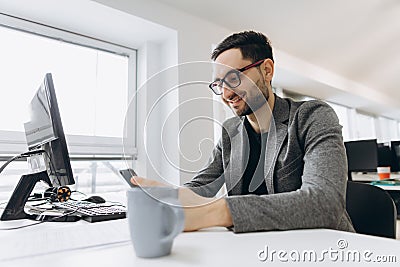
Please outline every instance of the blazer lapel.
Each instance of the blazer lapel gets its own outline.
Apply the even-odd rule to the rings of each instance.
[[[273,177],[276,161],[283,143],[287,136],[287,125],[278,122],[274,125],[277,127],[272,127],[267,141],[265,159],[264,171],[265,177],[266,186],[269,194],[274,194],[274,181]]]
[[[249,143],[248,136],[243,123],[243,119],[238,126],[238,133],[231,138],[231,150],[230,161],[228,166],[228,170],[225,174],[225,176],[229,175],[229,177],[226,177],[226,181],[227,191],[232,195],[237,195],[241,194],[243,181],[242,177],[246,167],[249,156]]]
[[[274,181],[273,176],[276,162],[283,143],[287,136],[287,122],[289,118],[289,106],[287,102],[283,99],[275,95],[275,102],[273,112],[273,118],[270,123],[270,129],[267,141],[266,147],[265,160],[264,171],[266,186],[269,194],[274,194]]]

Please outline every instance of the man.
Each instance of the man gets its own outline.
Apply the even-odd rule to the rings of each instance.
[[[268,38],[261,33],[247,31],[230,35],[218,45],[213,52],[212,57],[216,64],[214,75],[216,80],[209,85],[214,93],[221,95],[223,101],[238,115],[224,122],[222,136],[214,150],[208,165],[184,186],[192,190],[182,189],[181,194],[185,199],[194,198],[204,202],[215,195],[225,182],[228,190],[228,196],[194,208],[185,208],[185,230],[189,231],[211,226],[221,226],[232,227],[234,232],[242,232],[307,228],[328,228],[349,231],[354,231],[345,207],[347,164],[340,126],[335,112],[326,104],[320,101],[298,102],[281,98],[273,94],[271,83],[274,72],[274,63],[272,51]],[[142,185],[157,185],[159,183],[138,177],[133,177],[131,182]]]

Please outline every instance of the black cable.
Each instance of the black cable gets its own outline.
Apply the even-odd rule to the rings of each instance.
[[[35,207],[39,207],[45,204],[49,204],[48,203],[47,199],[46,201],[39,203],[35,204],[31,204],[28,206]]]
[[[91,209],[102,208],[114,207],[119,206],[117,207],[122,207],[127,208],[124,205],[120,204],[111,204],[109,205],[105,204],[93,203],[97,205],[95,206],[85,207],[81,207],[81,209],[87,210]]]
[[[69,201],[80,202],[84,202],[89,204],[93,204],[93,206],[87,207],[79,207],[82,209],[90,209],[102,207],[111,207],[118,206],[126,208],[126,206],[120,202],[108,201],[107,201],[104,203],[94,203],[89,201],[83,200],[79,200],[71,199],[70,197]]]
[[[0,167],[0,173],[5,169],[8,164],[17,159],[29,157],[29,156],[45,152],[46,154],[46,151],[42,150],[31,150],[33,151],[28,151],[15,156],[11,158]]]
[[[30,156],[42,153],[43,154],[45,154],[50,164],[50,171],[54,173],[57,179],[59,184],[61,185],[61,179],[51,159],[51,158],[46,150],[41,149],[39,150],[33,150],[25,152],[11,158],[0,167],[0,174],[8,165],[8,164],[17,159],[30,157]]]
[[[122,207],[126,208],[126,205],[125,205],[120,202],[108,201],[106,201],[112,205],[110,206],[122,206]]]
[[[29,200],[28,198],[27,202],[42,201],[46,201],[41,203],[40,202],[40,206],[41,205],[48,203],[48,200],[50,199],[46,198],[39,198],[37,199],[31,199]],[[30,206],[38,206],[39,204],[34,204],[30,204]]]
[[[0,230],[13,230],[20,229],[36,225],[46,222],[50,222],[61,218],[72,214],[78,211],[81,208],[78,208],[72,211],[56,217],[50,218],[49,220],[45,221],[41,221],[37,222],[27,225],[20,226],[7,228],[0,228]]]
[[[39,211],[43,211],[41,212],[48,211],[54,211],[54,207],[45,208],[39,207],[46,204],[51,204],[51,201],[48,199],[44,199],[46,200],[36,204],[29,204],[29,206],[27,206],[30,210]]]
[[[0,168],[0,173],[5,169],[8,164],[15,160],[23,157],[21,153],[20,155],[15,156],[11,158],[3,164]]]
[[[25,152],[21,154],[23,157],[27,157],[38,154],[43,153],[47,152],[46,151],[42,149],[37,149],[39,150],[32,150]]]
[[[71,193],[71,198],[70,196],[69,200],[76,201],[82,201],[82,199],[76,199],[72,198],[72,193],[78,193],[84,196],[85,197],[87,197],[87,194],[84,193],[76,190],[72,190]]]

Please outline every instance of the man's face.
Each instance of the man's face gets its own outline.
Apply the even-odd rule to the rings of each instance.
[[[241,82],[239,86],[233,89],[229,88],[224,82],[221,96],[223,101],[239,116],[249,115],[263,106],[267,101],[269,97],[268,87],[259,67],[253,67],[239,74]],[[253,62],[247,59],[243,59],[241,51],[238,49],[230,49],[222,53],[216,58],[215,62],[218,63],[215,68],[214,75],[214,79],[220,79],[224,78],[227,72],[233,69],[239,69],[253,63]],[[218,64],[228,65],[230,68]]]

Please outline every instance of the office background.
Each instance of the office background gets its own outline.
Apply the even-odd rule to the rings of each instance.
[[[262,31],[271,38],[276,60],[276,72],[273,84],[277,94],[298,99],[321,99],[331,104],[339,116],[345,140],[377,138],[379,143],[400,139],[400,94],[398,89],[400,62],[398,53],[400,22],[396,19],[400,6],[396,1],[383,0],[351,1],[338,0],[329,2],[313,1],[247,1],[241,4],[228,1],[191,1],[175,0],[157,1],[105,0],[89,1],[83,0],[61,1],[10,1],[0,0],[0,10],[1,34],[13,34],[12,29],[24,34],[33,33],[33,37],[49,37],[60,46],[73,46],[78,50],[87,52],[88,61],[76,61],[66,64],[66,59],[73,59],[64,51],[51,56],[59,65],[55,80],[64,125],[79,189],[88,192],[98,192],[123,188],[123,183],[115,172],[127,163],[136,169],[139,174],[156,179],[162,176],[177,184],[190,180],[191,174],[163,164],[161,146],[142,143],[144,121],[140,116],[151,108],[151,101],[163,94],[164,90],[147,92],[128,115],[135,123],[135,130],[131,130],[129,150],[125,154],[121,143],[125,112],[133,94],[153,75],[170,66],[192,61],[208,61],[213,46],[226,36],[236,31],[251,29]],[[23,129],[24,117],[15,115],[21,107],[25,107],[43,77],[37,63],[42,61],[40,57],[29,63],[25,61],[33,52],[24,56],[25,51],[35,48],[31,39],[2,50],[2,57],[13,55],[21,60],[0,61],[3,79],[19,75],[7,84],[2,83],[0,104],[2,115],[0,130],[0,154],[6,156],[25,151]],[[207,142],[198,150],[198,145],[203,140],[217,140],[218,128],[212,123],[203,123],[201,132],[189,127],[182,133],[178,130],[192,117],[203,115],[216,118],[220,121],[232,115],[227,110],[211,102],[194,104],[189,108],[181,108],[167,129],[166,135],[175,138],[180,150],[170,146],[167,152],[179,167],[195,171],[205,164],[213,143]],[[191,99],[212,96],[210,90],[182,90],[170,97],[162,104],[167,111]],[[6,199],[17,181],[16,177],[27,168],[26,163],[18,162],[5,171],[9,178],[2,180],[1,199]],[[195,79],[197,74],[185,73],[185,77],[178,74],[173,78],[179,81]],[[147,152],[159,156],[151,162],[144,156]],[[30,80],[26,78],[27,72],[31,74]],[[49,54],[49,49],[45,49],[44,55]],[[70,72],[64,71],[68,64]],[[83,73],[78,66],[88,71]],[[187,159],[196,159],[195,163]]]

